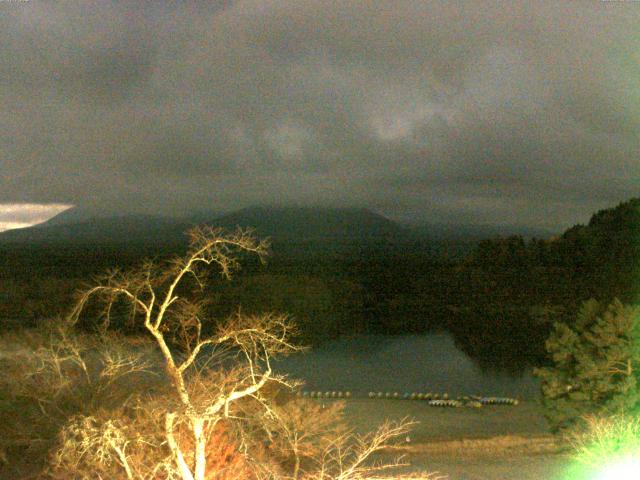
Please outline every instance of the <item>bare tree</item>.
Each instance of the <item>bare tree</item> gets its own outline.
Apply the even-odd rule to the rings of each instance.
[[[126,272],[115,270],[98,279],[95,285],[83,291],[69,317],[71,324],[76,324],[91,299],[97,299],[103,307],[101,325],[105,331],[109,326],[114,308],[129,305],[129,319],[145,328],[160,352],[172,398],[140,406],[151,425],[158,416],[162,416],[160,442],[144,438],[139,429],[118,420],[106,420],[87,415],[73,418],[61,434],[62,447],[56,454],[55,464],[75,467],[84,461],[116,468],[129,479],[166,477],[187,480],[202,480],[219,477],[217,472],[210,471],[207,456],[212,450],[211,442],[224,438],[214,432],[232,423],[249,423],[248,408],[262,411],[259,417],[268,441],[275,442],[278,436],[281,445],[290,449],[294,458],[293,474],[259,464],[252,472],[255,478],[318,479],[338,478],[348,480],[370,477],[380,468],[364,465],[367,458],[382,449],[390,439],[405,432],[410,424],[386,425],[370,437],[359,437],[326,431],[322,432],[322,441],[313,448],[309,445],[314,435],[304,431],[305,425],[295,424],[274,403],[268,385],[292,388],[296,383],[274,373],[271,363],[272,357],[301,350],[289,341],[295,327],[287,316],[274,314],[248,316],[238,313],[211,330],[206,329],[206,304],[197,294],[202,293],[211,267],[215,267],[224,278],[229,278],[239,265],[238,256],[244,252],[257,255],[262,261],[267,253],[268,243],[257,241],[248,231],[239,230],[230,236],[210,227],[199,227],[190,231],[190,245],[186,255],[165,264],[144,263],[140,268]],[[167,451],[166,455],[143,468],[132,459],[132,451],[150,447]],[[257,443],[241,436],[240,442],[247,459],[255,453]],[[301,472],[300,459],[313,454],[317,456],[305,471]],[[110,363],[126,367],[126,360],[120,358]]]
[[[447,478],[424,473],[417,473],[413,475],[402,475],[397,472],[399,467],[409,467],[403,456],[392,456],[387,461],[373,459],[378,454],[386,453],[392,442],[405,436],[416,423],[406,418],[396,422],[387,421],[374,431],[363,435],[356,434],[347,427],[343,420],[344,401],[335,401],[324,405],[313,400],[296,398],[274,409],[273,424],[265,424],[264,428],[271,427],[276,446],[283,455],[292,457],[291,480],[326,480],[397,479],[408,478],[437,480]]]
[[[117,300],[124,299],[132,306],[131,317],[142,321],[146,330],[151,334],[163,356],[164,365],[178,400],[178,408],[166,412],[164,424],[166,441],[179,476],[185,480],[204,480],[206,475],[206,449],[207,435],[221,419],[231,416],[231,404],[249,396],[261,400],[260,391],[269,382],[288,383],[285,379],[274,374],[270,362],[273,355],[288,353],[298,349],[288,341],[293,326],[285,315],[269,315],[246,317],[238,315],[217,329],[213,335],[203,336],[203,303],[179,294],[187,279],[194,281],[202,290],[206,277],[204,267],[217,266],[224,277],[229,278],[238,265],[237,252],[244,251],[254,253],[262,259],[267,252],[267,243],[257,241],[247,232],[239,230],[233,235],[223,236],[220,231],[206,227],[199,227],[190,231],[190,247],[185,257],[177,259],[167,266],[159,267],[148,261],[140,269],[125,273],[114,270],[99,280],[98,284],[82,293],[70,317],[75,322],[91,298],[99,296],[105,305],[104,323],[108,325],[112,308]],[[198,357],[206,347],[208,355],[221,352],[231,352],[243,358],[242,364],[237,364],[215,391],[202,392],[202,382],[190,381],[190,370],[196,370]],[[191,452],[186,452],[176,439],[175,424],[181,417],[185,418],[193,439]],[[167,338],[177,341],[180,349],[172,348]]]

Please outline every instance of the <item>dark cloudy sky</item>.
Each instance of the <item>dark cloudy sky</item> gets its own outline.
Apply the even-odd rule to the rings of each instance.
[[[130,209],[173,214],[203,208],[221,211],[259,203],[365,206],[395,219],[529,225],[556,228],[586,221],[593,211],[640,194],[640,2],[605,1],[494,2],[274,0],[214,1],[185,6],[174,2],[45,2],[33,0],[0,2],[0,204],[0,222],[29,223],[48,209],[37,204],[77,204],[113,210]]]

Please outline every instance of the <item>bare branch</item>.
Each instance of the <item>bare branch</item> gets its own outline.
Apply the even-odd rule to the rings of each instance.
[[[390,440],[406,432],[413,423],[386,424],[370,436],[357,437],[336,429],[313,433],[289,422],[268,391],[279,387],[291,388],[295,383],[273,372],[271,358],[302,350],[289,340],[296,332],[291,319],[284,314],[244,315],[239,311],[217,326],[213,335],[207,337],[205,303],[194,300],[205,286],[207,270],[214,268],[226,279],[239,267],[238,254],[243,252],[257,255],[263,262],[268,248],[267,242],[255,240],[250,231],[240,230],[225,236],[220,229],[203,226],[190,230],[190,245],[185,256],[159,266],[149,261],[129,273],[113,270],[97,280],[97,284],[84,291],[69,316],[70,323],[76,323],[94,296],[106,306],[104,327],[108,327],[112,307],[119,301],[131,306],[130,317],[144,326],[160,353],[168,377],[158,376],[173,394],[160,402],[152,423],[161,442],[149,441],[163,452],[162,460],[152,468],[136,470],[130,460],[132,450],[123,425],[90,423],[86,430],[93,440],[73,447],[82,454],[88,452],[86,445],[108,445],[102,460],[107,461],[108,454],[120,465],[129,479],[156,478],[160,476],[185,480],[205,480],[218,472],[208,472],[207,453],[213,427],[226,423],[245,424],[258,417],[265,426],[260,434],[273,441],[284,437],[284,448],[291,448],[294,457],[293,476],[278,473],[278,468],[264,467],[273,480],[286,478],[358,480],[402,463],[399,459],[388,464],[370,464],[371,456],[386,447]],[[117,380],[127,375],[149,373],[149,366],[141,356],[121,354],[115,350],[101,355],[102,375],[96,391],[107,392]],[[62,379],[65,363],[74,362],[89,382],[94,380],[80,352],[67,346],[47,365]],[[245,449],[255,441],[240,433]]]

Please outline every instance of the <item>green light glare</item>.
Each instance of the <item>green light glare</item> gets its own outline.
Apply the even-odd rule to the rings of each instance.
[[[604,459],[597,465],[587,465],[578,461],[573,462],[557,480],[636,480],[640,479],[640,455],[631,455],[622,457],[617,455],[608,460]]]
[[[567,439],[572,446],[572,453],[573,461],[561,479],[570,480],[640,480],[640,418],[634,415],[618,414],[620,415],[584,417],[585,423],[585,428],[568,436]]]
[[[592,480],[635,480],[640,478],[640,457],[627,457],[608,465],[604,466],[596,475]]]

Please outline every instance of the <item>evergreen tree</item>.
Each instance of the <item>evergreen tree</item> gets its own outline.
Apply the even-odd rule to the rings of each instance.
[[[555,431],[572,428],[583,415],[594,414],[636,413],[640,404],[640,307],[622,304],[617,298],[607,307],[592,299],[583,304],[573,327],[557,322],[545,346],[552,360],[552,366],[536,369],[536,375],[541,378],[543,399],[548,421]]]

